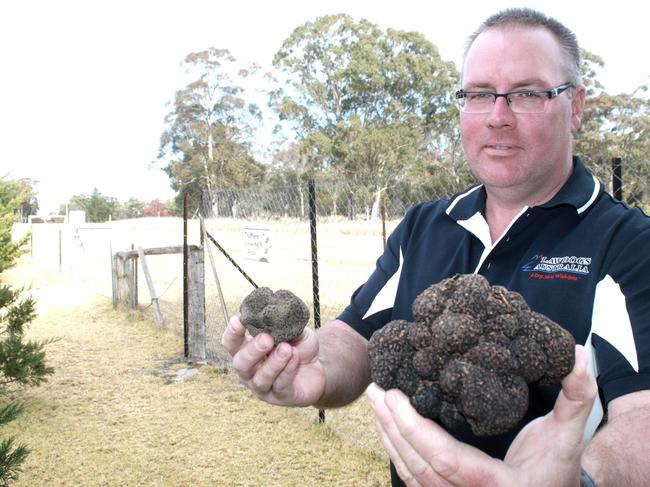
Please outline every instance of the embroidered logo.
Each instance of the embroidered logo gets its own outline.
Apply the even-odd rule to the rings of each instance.
[[[573,281],[579,280],[583,276],[588,275],[590,271],[591,257],[578,257],[574,256],[552,257],[547,257],[541,254],[537,254],[529,262],[522,267],[522,270],[530,273],[528,278],[545,279],[563,279]]]

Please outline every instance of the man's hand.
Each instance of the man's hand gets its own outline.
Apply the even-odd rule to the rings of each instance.
[[[305,328],[301,336],[291,344],[284,343],[274,346],[273,339],[269,334],[262,333],[254,337],[249,336],[237,316],[233,316],[230,320],[222,337],[222,343],[232,358],[233,367],[241,382],[263,400],[272,404],[288,406],[305,406],[314,404],[321,398],[325,389],[325,371],[318,359],[319,344],[317,334],[311,328]]]
[[[447,487],[451,486],[478,487],[543,487],[575,487],[579,486],[580,460],[583,447],[583,431],[597,392],[595,380],[587,371],[588,354],[582,346],[577,346],[574,370],[562,381],[562,388],[553,410],[548,414],[529,423],[515,439],[503,461],[492,458],[475,448],[456,440],[437,424],[418,415],[404,394],[397,390],[385,392],[372,383],[366,391],[376,416],[377,427],[381,440],[399,475],[409,487]]]

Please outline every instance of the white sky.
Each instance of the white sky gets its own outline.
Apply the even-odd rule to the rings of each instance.
[[[650,43],[650,2],[634,0],[603,1],[529,0],[525,3],[505,0],[426,1],[404,0],[165,0],[155,1],[117,0],[10,0],[0,3],[0,177],[19,178],[28,177],[39,181],[39,202],[43,212],[54,211],[73,194],[90,194],[95,186],[103,194],[125,201],[132,196],[147,201],[157,197],[164,201],[174,195],[159,164],[149,169],[156,157],[167,103],[186,82],[179,64],[187,53],[213,47],[229,49],[237,59],[269,66],[276,51],[296,26],[325,14],[348,13],[356,19],[364,18],[383,27],[419,31],[439,47],[442,58],[459,64],[465,39],[486,17],[502,8],[520,5],[539,9],[559,19],[576,32],[582,47],[604,58],[606,65],[599,79],[610,93],[629,92],[641,84],[650,82],[650,66],[646,52]]]

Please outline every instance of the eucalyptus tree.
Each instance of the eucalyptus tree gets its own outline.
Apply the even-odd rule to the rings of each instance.
[[[334,172],[337,178],[345,178],[353,184],[370,184],[375,194],[375,209],[379,194],[388,186],[402,179],[411,168],[441,154],[457,137],[457,111],[452,95],[458,81],[458,73],[454,64],[442,60],[436,47],[421,34],[390,29],[384,30],[366,20],[355,21],[348,15],[341,14],[321,17],[300,26],[286,39],[272,62],[286,77],[285,85],[271,92],[271,102],[282,122],[294,130],[309,169],[316,172]]]
[[[612,180],[612,158],[620,158],[624,161],[623,187],[626,201],[633,204],[644,204],[646,208],[650,208],[650,190],[648,181],[650,162],[650,100],[648,96],[648,85],[641,86],[631,93],[622,93],[614,95],[607,93],[597,79],[598,70],[604,66],[603,58],[583,50],[583,81],[587,89],[587,98],[582,127],[575,141],[574,153],[583,155],[585,160],[601,179],[607,182]]]
[[[245,89],[241,84],[245,83],[247,78],[258,71],[258,66],[241,67],[227,49],[210,48],[203,51],[188,54],[183,63],[188,74],[197,78],[176,92],[170,110],[165,118],[166,128],[161,137],[158,159],[167,161],[163,169],[170,178],[172,188],[179,193],[179,199],[185,193],[190,194],[198,206],[198,198],[202,195],[201,207],[204,214],[211,215],[216,201],[215,187],[220,186],[237,186],[250,183],[263,176],[263,167],[255,161],[251,149],[251,140],[261,120],[261,112],[257,104],[244,96]]]

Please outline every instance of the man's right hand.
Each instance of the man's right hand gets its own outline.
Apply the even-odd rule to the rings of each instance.
[[[233,367],[241,382],[261,399],[271,404],[289,406],[307,406],[315,404],[324,394],[326,383],[326,377],[324,367],[318,359],[319,345],[318,336],[312,328],[306,328],[298,339],[290,344],[284,342],[275,346],[270,334],[262,333],[254,337],[246,334],[246,330],[237,316],[232,316],[222,337],[222,343],[232,358]]]

